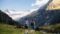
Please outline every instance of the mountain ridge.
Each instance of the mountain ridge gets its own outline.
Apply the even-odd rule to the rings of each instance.
[[[15,21],[10,17],[8,16],[10,15],[8,15],[1,10],[0,11],[0,22],[3,22],[1,23],[5,22],[4,23],[14,25],[16,22],[17,21]]]

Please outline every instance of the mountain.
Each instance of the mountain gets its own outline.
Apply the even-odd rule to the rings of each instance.
[[[41,7],[36,11],[35,11],[28,15],[24,17],[23,17],[19,20],[17,21],[24,25],[28,19],[29,23],[34,22],[35,22],[35,26],[37,27],[46,25],[50,25],[60,23],[60,9],[50,10],[46,10],[46,8],[49,4],[50,2]]]
[[[26,22],[27,19],[29,22],[29,23],[34,22],[35,22],[36,26],[43,25],[46,21],[46,12],[47,10],[46,9],[49,4],[52,0],[50,0],[45,4],[44,2],[44,5],[40,7],[37,11],[34,11],[30,14],[24,17],[23,17],[19,20],[18,21],[23,24],[27,23]]]
[[[48,14],[48,16],[51,17],[48,19],[49,21],[47,22],[52,24],[57,24],[57,23],[60,23],[60,9],[57,9],[57,10],[49,10],[47,14]],[[49,20],[50,19],[50,20]]]
[[[4,23],[13,25],[17,23],[16,21],[15,21],[5,13],[1,10],[0,11],[0,23]]]
[[[15,10],[11,9],[13,10],[5,9],[7,10],[3,10],[4,12],[10,16],[13,20],[17,21],[18,19],[23,17],[31,13],[32,12],[34,11],[26,10]]]
[[[57,24],[60,23],[60,10],[59,9],[57,10],[50,10],[42,11],[42,15],[40,11],[41,11],[41,10],[33,13],[27,16],[20,19],[19,21],[23,26],[28,19],[29,23],[34,22],[35,22],[35,26],[37,27],[47,25]]]

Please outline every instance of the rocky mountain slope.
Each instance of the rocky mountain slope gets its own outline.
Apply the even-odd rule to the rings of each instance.
[[[16,21],[15,21],[5,13],[0,10],[0,22],[2,23],[11,24],[12,25],[16,23]]]
[[[22,25],[24,22],[24,25],[27,19],[29,22],[29,23],[34,22],[35,22],[36,27],[37,26],[41,26],[53,24],[60,23],[60,9],[50,10],[46,10],[47,7],[51,1],[49,2],[45,5],[39,8],[37,11],[33,12],[30,14],[24,17],[17,21],[19,21]]]

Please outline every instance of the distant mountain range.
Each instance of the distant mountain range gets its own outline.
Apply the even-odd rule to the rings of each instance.
[[[27,10],[23,11],[25,10],[21,11],[21,10],[16,11],[18,10],[11,10],[7,9],[2,11],[7,14],[14,20],[16,20],[25,16],[33,12],[34,11]]]

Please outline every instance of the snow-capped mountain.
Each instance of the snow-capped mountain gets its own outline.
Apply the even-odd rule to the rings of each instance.
[[[2,11],[4,12],[10,16],[13,20],[16,20],[28,15],[29,14],[33,12],[34,11],[28,11],[30,10],[25,11],[21,11],[11,10],[6,10]]]

